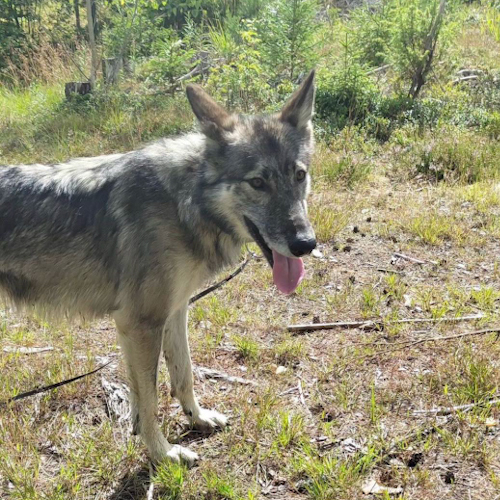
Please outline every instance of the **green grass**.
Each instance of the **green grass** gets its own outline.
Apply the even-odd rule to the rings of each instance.
[[[486,215],[493,212],[496,208],[500,206],[500,184],[492,182],[479,182],[462,189],[460,199],[466,202],[472,203],[475,209],[479,212]]]
[[[242,336],[233,336],[232,340],[236,347],[236,349],[241,358],[250,361],[256,361],[258,358],[260,349],[258,343],[252,339]]]
[[[301,339],[293,338],[288,336],[276,343],[273,348],[277,364],[284,365],[298,363],[306,355],[304,341]]]
[[[442,216],[436,213],[432,214],[427,213],[424,215],[419,215],[410,220],[407,228],[409,232],[414,234],[423,242],[427,244],[434,245],[442,244],[444,239],[451,238],[452,234],[457,235],[452,232],[452,225],[448,217]]]
[[[0,107],[6,111],[0,117],[0,163],[30,163],[43,162],[47,163],[63,161],[71,157],[95,155],[130,150],[156,138],[179,133],[192,127],[193,119],[185,100],[164,96],[131,96],[118,91],[82,97],[67,103],[59,83],[53,86],[47,85],[34,86],[19,92],[5,89],[0,91]]]
[[[458,182],[468,184],[500,178],[500,170],[496,167],[500,159],[500,146],[497,140],[493,139],[478,131],[464,130],[460,128],[444,126],[433,131],[427,132],[421,135],[411,135],[411,148],[404,149],[398,159],[400,171],[406,176],[421,175],[434,182]]]
[[[351,213],[351,208],[343,207],[338,201],[329,201],[328,198],[324,199],[319,198],[317,202],[311,205],[310,210],[310,218],[315,230],[318,241],[323,242],[331,242],[336,235],[346,227],[349,222]]]
[[[312,171],[315,183],[321,185],[325,185],[334,188],[343,185],[352,188],[366,180],[371,172],[371,165],[368,159],[364,155],[360,154],[356,155],[352,153],[340,153],[334,149],[325,147],[325,145],[320,144],[317,151]]]
[[[163,495],[164,500],[178,500],[182,498],[183,491],[185,487],[186,479],[188,472],[187,468],[182,465],[174,463],[165,462],[158,466],[154,478],[154,482],[160,486],[165,491]]]

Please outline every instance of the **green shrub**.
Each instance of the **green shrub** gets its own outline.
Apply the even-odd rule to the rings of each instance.
[[[146,82],[158,85],[172,84],[177,78],[187,73],[195,63],[195,51],[187,45],[185,41],[174,30],[168,29],[164,29],[161,37],[154,42],[154,47],[153,51],[155,55],[147,60],[139,69],[139,74]]]
[[[412,147],[401,154],[400,163],[404,171],[411,176],[416,174],[423,175],[434,182],[443,181],[451,182],[472,183],[500,177],[500,145],[497,141],[489,139],[477,133],[448,127],[439,129],[432,133],[427,133],[420,137],[416,136],[411,138]]]
[[[441,0],[391,0],[392,5],[391,16],[393,20],[392,35],[390,43],[390,61],[398,73],[398,77],[405,90],[409,87],[409,94],[416,97],[421,87],[425,84],[428,77],[437,61],[442,58],[454,35],[457,25],[454,18],[450,13],[450,8],[440,16],[440,8]],[[415,76],[421,74],[421,81]]]
[[[230,50],[230,57],[225,63],[218,67],[212,68],[207,81],[207,87],[220,102],[230,109],[237,108],[245,112],[249,112],[262,109],[270,105],[272,90],[268,82],[262,66],[260,47],[261,41],[251,22],[243,23],[240,33],[241,43],[229,44],[230,36],[223,32],[218,35],[218,41],[228,46],[228,55]]]
[[[500,112],[494,111],[489,114],[484,127],[491,139],[500,140]]]
[[[348,47],[344,47],[346,51],[343,62],[335,67],[331,72],[323,70],[319,73],[316,100],[316,110],[318,117],[324,120],[334,129],[342,129],[347,125],[362,124],[371,111],[375,109],[377,100],[380,99],[380,91],[359,62],[349,54]]]
[[[400,93],[411,91],[409,95],[416,96],[426,80],[437,60],[441,58],[453,37],[457,26],[455,13],[456,9],[448,8],[444,15],[438,15],[440,8],[440,0],[382,0],[376,4],[355,9],[347,26],[353,37],[353,43],[359,62],[370,67],[380,67],[387,63],[400,86]],[[422,78],[415,78],[418,73]]]
[[[262,55],[271,76],[278,82],[285,78],[295,81],[300,74],[310,69],[315,65],[316,57],[314,50],[314,36],[319,26],[315,19],[318,9],[317,0],[273,0],[267,4],[259,21],[259,34],[262,40]]]
[[[349,25],[350,31],[353,36],[353,43],[361,61],[369,66],[380,67],[388,62],[390,42],[393,30],[392,3],[384,0],[375,7],[371,6],[363,6],[353,11]]]
[[[484,23],[487,30],[496,41],[500,43],[500,2],[492,2],[492,4],[485,9],[485,18]]]

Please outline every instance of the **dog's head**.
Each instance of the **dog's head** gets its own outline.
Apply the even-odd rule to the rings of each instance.
[[[190,84],[187,88],[188,99],[207,139],[207,164],[203,174],[201,191],[205,206],[222,228],[244,241],[254,241],[259,245],[273,270],[274,282],[283,293],[292,293],[305,275],[301,257],[310,253],[316,246],[315,233],[308,219],[306,198],[310,188],[309,168],[314,145],[311,120],[313,113],[315,89],[314,84],[314,73],[312,71],[278,114],[263,116],[244,116],[230,114],[198,86]]]

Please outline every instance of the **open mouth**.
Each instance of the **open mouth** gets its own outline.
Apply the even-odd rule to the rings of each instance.
[[[244,220],[248,229],[250,234],[262,251],[270,266],[273,268],[274,262],[272,250],[270,248],[266,243],[259,231],[256,225],[245,216],[244,215]]]
[[[270,248],[267,244],[254,223],[246,217],[244,217],[245,222],[251,236],[258,245],[269,263],[273,271],[273,280],[278,289],[285,294],[290,294],[295,290],[302,280],[305,273],[302,259],[289,257],[281,254],[275,250]]]

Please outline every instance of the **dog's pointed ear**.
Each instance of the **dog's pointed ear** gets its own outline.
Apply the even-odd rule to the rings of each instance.
[[[315,86],[314,82],[315,74],[315,70],[312,70],[296,91],[287,102],[279,114],[279,119],[284,122],[288,123],[296,128],[301,129],[307,126],[311,120],[314,112]]]
[[[187,97],[194,113],[200,123],[203,133],[214,140],[221,141],[225,132],[230,132],[234,129],[235,121],[234,117],[221,106],[212,99],[199,85],[193,84],[189,84],[186,88]]]

